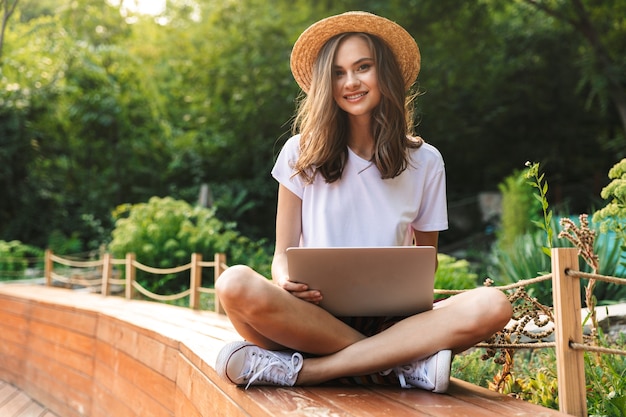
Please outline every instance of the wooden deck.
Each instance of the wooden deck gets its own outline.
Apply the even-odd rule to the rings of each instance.
[[[5,417],[58,417],[58,416],[28,396],[18,388],[4,381],[0,381],[0,416]]]
[[[379,416],[446,417],[481,416],[556,417],[564,414],[496,393],[453,378],[449,392],[443,395],[417,390],[405,390],[393,387],[298,387],[294,388],[254,387],[244,390],[219,379],[213,367],[218,351],[225,342],[240,339],[225,316],[210,312],[202,312],[150,302],[123,299],[32,285],[1,285],[0,290],[0,378],[23,392],[55,413],[33,415],[49,417],[126,417],[300,416],[313,417],[321,416],[344,417]]]

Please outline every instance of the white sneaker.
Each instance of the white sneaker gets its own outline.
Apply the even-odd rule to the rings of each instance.
[[[250,385],[266,385],[293,386],[296,381],[298,374],[303,364],[303,358],[301,354],[296,352],[292,353],[266,350],[244,341],[230,343],[222,348],[218,355],[216,362],[216,370],[221,377],[227,379],[237,385],[245,385],[246,390]]]
[[[415,387],[430,391],[437,393],[444,393],[448,388],[450,376],[451,362],[451,350],[443,350],[425,359],[414,362],[408,365],[397,367],[382,374],[384,375],[389,374],[393,370],[398,377],[402,388],[411,388]]]

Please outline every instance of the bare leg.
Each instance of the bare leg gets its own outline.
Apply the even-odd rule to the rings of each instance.
[[[230,267],[218,281],[217,289],[224,306],[234,326],[245,339],[267,349],[280,349],[284,347],[323,356],[316,358],[305,359],[297,381],[299,385],[315,384],[341,377],[371,374],[425,358],[441,350],[448,349],[459,352],[488,337],[505,326],[510,318],[512,310],[506,296],[497,289],[481,288],[458,295],[438,304],[436,309],[407,318],[375,336],[367,338],[315,305],[298,299],[247,267]]]
[[[300,351],[320,355],[327,355],[338,351],[366,337],[314,304],[298,299],[248,267],[239,265],[228,268],[217,281],[216,289],[223,306],[236,330],[246,340],[266,349],[282,349],[286,347]]]
[[[374,336],[361,340],[334,354],[318,358],[306,359],[299,376],[297,384],[304,385],[320,383],[330,379],[346,376],[365,375],[425,358],[441,350],[449,349],[456,353],[462,351],[487,338],[497,331],[502,329],[511,317],[512,309],[505,295],[496,289],[480,288],[448,299],[436,309],[410,317]]]

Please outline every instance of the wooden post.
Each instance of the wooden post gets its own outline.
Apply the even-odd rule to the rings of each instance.
[[[132,299],[134,294],[134,288],[135,276],[136,270],[133,264],[135,260],[135,253],[126,253],[126,262],[125,266],[126,276],[125,295],[126,299]]]
[[[46,248],[45,252],[44,265],[44,269],[45,285],[48,286],[52,286],[52,273],[53,267],[52,254],[52,250]]]
[[[101,290],[101,295],[108,296],[110,291],[109,288],[109,280],[110,278],[112,265],[111,264],[111,255],[108,253],[104,253],[103,256],[102,279]]]
[[[578,417],[587,417],[584,360],[584,351],[570,349],[570,343],[582,343],[581,305],[580,282],[578,278],[566,275],[566,270],[578,271],[578,250],[574,248],[552,248],[552,274],[554,310],[557,372],[559,407],[561,412]]]
[[[214,288],[220,275],[224,272],[226,263],[226,258],[225,254],[221,253],[216,253],[214,256]],[[214,311],[220,314],[225,314],[225,310],[222,307],[216,292],[214,295]]]
[[[200,264],[202,261],[202,255],[198,253],[192,253],[191,258],[190,281],[190,297],[189,304],[190,308],[195,309],[199,309],[200,305],[200,296],[199,287],[201,287],[202,275],[202,267]]]

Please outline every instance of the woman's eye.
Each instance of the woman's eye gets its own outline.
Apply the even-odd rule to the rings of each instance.
[[[358,70],[360,71],[364,71],[368,70],[371,66],[371,64],[363,64],[359,66]]]

